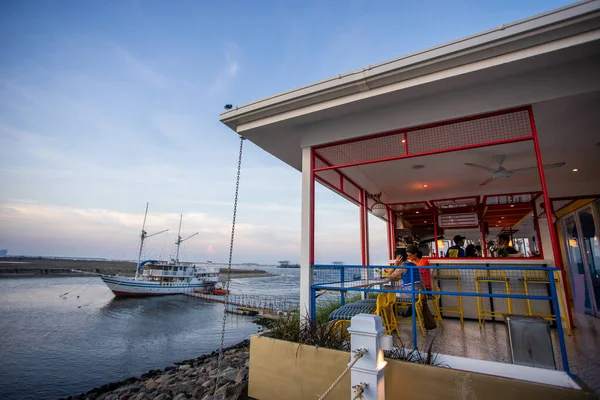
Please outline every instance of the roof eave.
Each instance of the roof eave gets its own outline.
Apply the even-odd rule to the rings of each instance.
[[[448,43],[401,57],[396,59],[348,73],[253,102],[222,113],[220,117],[220,121],[235,131],[240,124],[257,120],[262,118],[366,90],[379,86],[402,81],[409,71],[413,77],[418,76],[420,71],[425,75],[438,65],[442,70],[444,65],[467,56],[470,63],[489,57],[490,49],[509,44],[515,45],[522,41],[524,47],[531,46],[527,41],[536,35],[539,42],[543,43],[544,37],[549,41],[558,39],[556,31],[562,29],[565,37],[577,33],[576,25],[581,25],[581,32],[590,27],[584,23],[600,19],[600,1],[586,0],[555,10]]]

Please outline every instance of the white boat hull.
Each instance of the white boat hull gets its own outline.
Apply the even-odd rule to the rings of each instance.
[[[113,293],[116,296],[148,296],[169,295],[190,293],[196,290],[202,290],[214,287],[215,283],[210,281],[204,282],[198,281],[187,283],[180,283],[169,286],[163,285],[159,282],[152,282],[140,280],[135,280],[131,278],[107,276],[101,276],[102,280]]]

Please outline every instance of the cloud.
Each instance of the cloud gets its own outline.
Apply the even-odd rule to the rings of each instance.
[[[232,83],[235,79],[239,71],[240,67],[239,63],[236,60],[231,54],[230,52],[226,51],[225,54],[225,64],[223,68],[217,73],[215,80],[209,87],[209,93],[214,95],[219,94],[227,90]]]

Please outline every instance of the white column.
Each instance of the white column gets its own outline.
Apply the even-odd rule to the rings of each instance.
[[[310,290],[313,280],[312,281],[311,255],[313,250],[312,235],[313,225],[312,227],[313,194],[314,186],[312,180],[312,155],[311,148],[302,148],[302,198],[301,221],[301,258],[300,281],[300,311],[302,320],[309,315],[310,309]]]
[[[354,351],[361,349],[366,349],[367,351],[354,365],[351,369],[351,399],[355,396],[352,387],[364,383],[368,385],[363,394],[363,399],[368,400],[381,400],[385,399],[384,367],[388,364],[384,359],[383,350],[390,350],[392,346],[392,336],[383,334],[384,330],[380,317],[372,314],[360,314],[352,318],[351,323],[351,327],[347,330],[351,335],[351,350],[353,351],[351,362],[354,358]]]

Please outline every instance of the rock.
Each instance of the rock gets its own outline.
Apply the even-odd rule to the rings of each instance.
[[[186,370],[190,370],[188,369],[193,368],[189,365],[181,365],[179,368],[179,370],[185,371]]]
[[[201,399],[203,395],[205,395],[208,391],[208,389],[204,387],[200,386],[197,386],[193,388],[190,394],[192,396],[197,399]]]
[[[236,377],[237,376],[239,371],[237,369],[229,367],[230,368],[225,369],[222,373],[218,375],[219,379],[223,381],[235,381]]]
[[[173,400],[188,400],[185,393],[181,393],[176,396],[175,396]]]
[[[155,400],[171,400],[171,396],[165,393],[163,393],[153,399]]]
[[[159,382],[155,380],[150,380],[143,383],[143,385],[148,389],[155,389],[159,386]]]
[[[250,372],[246,369],[240,369],[237,373],[233,380],[238,384],[246,380],[248,376],[248,372]]]
[[[200,386],[204,384],[207,380],[207,378],[203,376],[201,376],[196,380],[195,385]]]
[[[203,384],[202,383],[202,387],[207,388],[208,388],[214,385],[215,383],[215,379],[213,378],[211,378]]]

